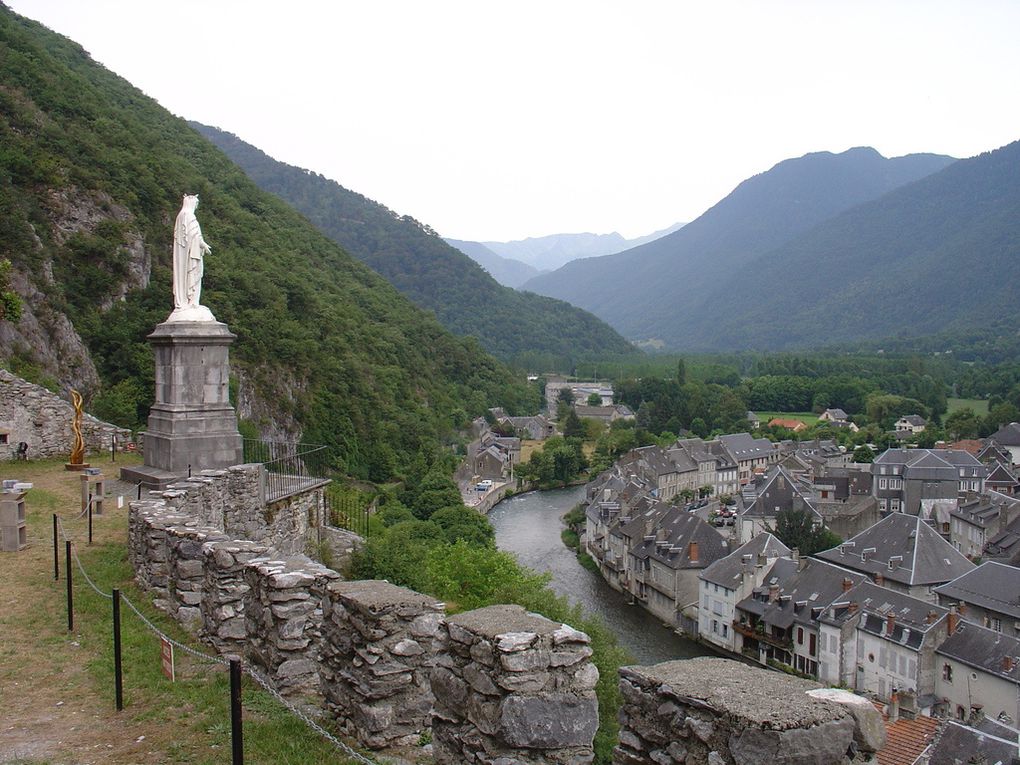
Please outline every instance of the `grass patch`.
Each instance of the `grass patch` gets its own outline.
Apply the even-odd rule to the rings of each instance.
[[[989,407],[986,399],[947,398],[947,415],[951,414],[955,411],[965,408],[969,408],[976,414],[983,417],[988,414]]]

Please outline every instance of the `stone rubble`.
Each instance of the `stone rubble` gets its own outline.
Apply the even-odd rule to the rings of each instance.
[[[432,644],[444,615],[444,605],[423,594],[382,581],[331,582],[323,601],[324,621],[324,644],[321,669],[322,688],[327,707],[342,731],[369,749],[413,745],[429,727],[433,700],[428,678],[432,665]]]
[[[514,605],[495,605],[448,618],[440,627],[435,646],[435,664],[430,677],[435,703],[433,722],[433,750],[436,762],[442,765],[475,762],[484,765],[582,765],[593,761],[592,741],[598,726],[598,707],[594,689],[600,674],[590,659],[592,652],[588,635]]]

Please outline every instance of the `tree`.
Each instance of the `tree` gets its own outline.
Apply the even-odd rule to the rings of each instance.
[[[4,258],[0,263],[0,320],[12,322],[17,322],[21,315],[22,303],[20,296],[11,288],[10,283],[11,262]]]
[[[875,458],[874,452],[866,445],[862,444],[855,449],[853,453],[853,461],[856,463],[872,463]]]
[[[461,539],[468,544],[478,546],[491,546],[494,541],[494,531],[487,518],[475,510],[466,506],[461,504],[444,508],[434,513],[429,520],[442,528],[447,540],[451,545]]]
[[[411,499],[411,508],[416,518],[428,520],[434,513],[443,508],[463,504],[463,500],[460,491],[450,477],[438,469],[433,469],[422,480],[416,496]]]
[[[809,511],[792,509],[780,511],[777,515],[775,528],[771,530],[782,542],[791,548],[797,548],[802,555],[812,555],[823,550],[829,549],[840,544],[843,540],[820,523],[816,525],[814,516]]]
[[[945,418],[944,429],[951,438],[955,439],[976,438],[982,425],[981,419],[970,407],[964,407],[953,412]]]
[[[568,405],[573,405],[575,399],[573,391],[569,387],[561,388],[557,396],[557,401],[562,402]]]
[[[597,392],[593,392],[587,397],[587,402],[588,406],[596,407],[602,405],[602,397]]]
[[[572,408],[566,416],[563,426],[563,435],[568,438],[577,437],[582,437],[586,435],[586,429],[581,420]]]

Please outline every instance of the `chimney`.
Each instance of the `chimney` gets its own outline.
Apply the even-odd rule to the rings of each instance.
[[[959,617],[956,606],[951,606],[948,618],[948,635],[953,635],[959,626]]]
[[[1013,671],[1014,665],[1014,661],[1013,657],[1008,655],[1003,657],[1002,664],[1004,674],[1005,673],[1009,673]]]
[[[894,613],[890,613],[886,615],[886,635],[892,635],[895,625],[896,617]]]
[[[899,700],[899,695],[896,689],[894,688],[891,693],[889,703],[887,707],[888,723],[892,724],[897,722],[899,718],[900,705]]]
[[[757,559],[756,566],[760,567],[764,567],[767,563],[767,556],[763,553],[758,553]]]
[[[842,592],[847,593],[853,586],[853,580],[848,577],[844,577],[842,581]]]
[[[977,726],[984,720],[983,705],[975,703],[971,705],[970,714],[968,720],[968,724],[972,726]]]
[[[930,610],[926,616],[926,623],[929,625],[933,624],[938,620],[938,615],[936,611]]]
[[[771,584],[769,587],[769,593],[768,600],[771,604],[779,600],[779,591],[780,589],[778,584]]]
[[[699,563],[699,553],[698,544],[695,540],[689,543],[688,550],[688,558],[691,563]]]
[[[960,601],[957,605],[957,610],[961,618],[962,618],[966,615],[967,607],[966,603]]]
[[[884,585],[884,575],[880,572],[876,572],[874,575],[874,583],[880,587]]]
[[[848,607],[848,614],[855,614],[859,609],[859,604],[856,602],[851,602]]]

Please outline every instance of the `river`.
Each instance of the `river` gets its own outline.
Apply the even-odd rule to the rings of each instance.
[[[562,543],[560,533],[563,527],[560,518],[580,501],[584,494],[583,486],[544,492],[531,492],[504,500],[495,506],[488,516],[494,528],[498,547],[514,554],[522,564],[539,571],[548,572],[552,575],[551,588],[602,619],[638,663],[649,664],[674,659],[714,654],[702,645],[678,636],[639,605],[627,605],[622,594],[614,590],[597,574],[582,567],[573,552]]]

